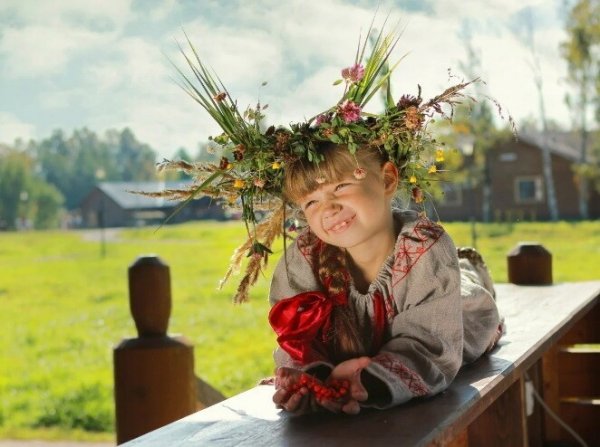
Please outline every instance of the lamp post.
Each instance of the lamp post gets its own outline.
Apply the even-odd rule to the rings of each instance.
[[[102,258],[106,257],[106,248],[105,225],[105,206],[104,195],[100,195],[100,208],[98,214],[98,221],[100,228],[100,250]],[[95,177],[97,181],[101,181],[105,178],[106,174],[103,168],[98,168],[95,172]]]
[[[469,134],[461,134],[457,139],[457,145],[463,156],[463,165],[466,169],[467,177],[467,189],[469,192],[470,199],[469,208],[469,217],[471,233],[471,246],[477,250],[477,236],[475,216],[475,195],[473,185],[474,152],[475,144],[475,139],[473,135]]]

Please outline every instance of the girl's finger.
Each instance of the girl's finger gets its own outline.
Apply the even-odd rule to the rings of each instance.
[[[351,398],[357,401],[362,401],[367,400],[368,396],[368,392],[362,384],[360,377],[360,371],[357,371],[354,375],[351,381],[350,392]]]
[[[339,413],[342,411],[342,407],[341,403],[328,399],[320,399],[316,401],[320,406],[329,411],[333,413]]]
[[[277,390],[273,395],[272,399],[275,404],[279,406],[284,404],[288,399],[289,401],[289,392],[284,388]]]
[[[360,412],[360,406],[356,400],[351,399],[351,400],[346,403],[342,406],[341,411],[347,414],[354,415],[361,413]]]

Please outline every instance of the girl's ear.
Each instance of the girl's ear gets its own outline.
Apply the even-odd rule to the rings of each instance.
[[[383,165],[382,170],[385,191],[386,195],[393,196],[396,192],[399,180],[399,173],[397,167],[393,163],[388,161]]]

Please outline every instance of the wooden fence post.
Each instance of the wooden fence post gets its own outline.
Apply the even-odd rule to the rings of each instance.
[[[508,282],[519,285],[551,285],[553,281],[552,272],[552,255],[547,249],[537,242],[520,242],[507,254],[508,270]],[[547,370],[546,365],[548,360],[553,355],[546,353],[542,360],[535,363],[527,372],[528,376],[538,393],[544,395],[546,400],[553,400],[548,386],[551,371]],[[543,445],[547,427],[544,427],[544,415],[539,405],[534,405],[532,414],[526,417],[526,431],[529,445],[535,447]],[[548,402],[556,409],[554,402]],[[525,383],[523,376],[520,380]]]
[[[521,242],[509,252],[507,257],[508,263],[508,282],[519,285],[548,285],[552,284],[552,255],[541,244],[534,242]]]
[[[167,335],[168,325],[171,309],[171,296],[169,267],[156,256],[145,256],[137,259],[129,268],[129,289],[130,307],[138,333],[138,338],[123,339],[113,350],[117,443],[120,444],[181,418],[196,411],[196,378],[194,372],[193,345],[182,336],[171,337]]]

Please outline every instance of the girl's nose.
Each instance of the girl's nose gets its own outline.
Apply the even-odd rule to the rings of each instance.
[[[323,217],[325,218],[329,218],[334,216],[340,211],[341,207],[340,205],[333,201],[329,200],[328,199],[324,205]]]

